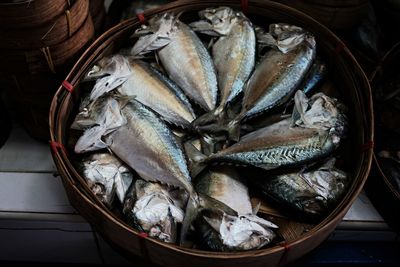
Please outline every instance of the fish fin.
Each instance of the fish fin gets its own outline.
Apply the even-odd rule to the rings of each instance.
[[[198,175],[206,166],[205,162],[204,162],[207,158],[207,157],[194,147],[191,143],[187,142],[184,145],[185,151],[187,155],[189,160],[190,170],[192,177],[194,177]]]
[[[102,149],[107,147],[107,143],[106,145],[101,139],[107,128],[103,125],[98,125],[93,127],[86,130],[83,134],[78,140],[74,148],[75,153],[84,153],[90,151],[94,151]]]
[[[217,33],[219,32],[215,30],[213,25],[207,21],[203,20],[201,20],[189,24],[193,31],[200,32],[207,35],[214,36],[223,36],[223,34]]]
[[[192,224],[197,217],[200,211],[200,204],[197,195],[194,196],[190,196],[187,205],[186,204],[185,216],[183,220],[181,229],[180,234],[179,244],[184,247],[189,248],[193,245],[189,237]]]
[[[250,214],[252,215],[248,214],[250,215],[241,215],[241,217],[243,217],[249,220],[250,221],[257,223],[263,226],[265,226],[269,228],[280,228],[277,225],[267,220],[256,215]]]
[[[126,96],[128,95],[124,95],[120,96],[117,96],[116,99],[118,100],[120,107],[121,111],[130,101],[131,103],[131,101],[136,99],[136,96],[134,95]]]
[[[241,128],[240,125],[240,121],[236,120],[231,120],[233,121],[229,122],[227,130],[228,132],[229,139],[233,141],[239,141],[240,137]]]
[[[150,33],[149,35],[145,35],[140,37],[139,39],[132,48],[130,52],[131,55],[136,56],[142,55],[150,52],[154,50],[156,50],[165,46],[170,42],[170,39],[166,37],[161,37],[156,33]]]
[[[255,215],[257,214],[260,209],[261,205],[261,202],[258,202],[256,206],[252,209],[252,214]]]
[[[97,80],[95,85],[92,90],[90,94],[90,100],[93,101],[97,100],[98,98],[107,93],[115,89],[127,81],[128,77],[127,75],[120,76],[114,75],[110,75],[105,77],[104,77]]]

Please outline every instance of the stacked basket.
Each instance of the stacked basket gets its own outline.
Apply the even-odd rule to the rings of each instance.
[[[70,202],[102,235],[106,239],[129,255],[139,255],[159,265],[166,266],[181,266],[183,262],[190,262],[191,266],[280,266],[292,262],[309,252],[326,239],[343,217],[361,190],[369,171],[372,158],[372,148],[368,146],[373,138],[373,122],[371,93],[367,79],[352,55],[339,39],[323,26],[308,16],[291,8],[274,2],[257,0],[249,1],[228,0],[222,1],[195,1],[177,1],[156,9],[147,11],[138,17],[123,22],[107,31],[85,52],[66,78],[67,84],[59,88],[53,99],[49,116],[53,157],[61,176]],[[166,12],[182,13],[181,21],[189,22],[194,19],[198,11],[212,6],[229,6],[236,9],[242,9],[250,19],[264,28],[271,22],[285,22],[305,28],[316,36],[319,50],[323,55],[331,69],[332,78],[350,110],[352,124],[348,152],[352,154],[349,165],[354,178],[344,198],[333,211],[317,224],[308,224],[282,220],[281,229],[285,240],[275,246],[255,251],[229,253],[225,252],[212,252],[185,248],[163,242],[141,235],[108,209],[94,196],[73,163],[73,152],[68,149],[69,128],[80,100],[80,88],[82,78],[96,61],[115,52],[128,43],[131,35],[147,17]]]
[[[47,1],[43,0],[7,2],[0,3],[0,49],[0,59],[2,63],[0,67],[0,83],[6,90],[14,108],[19,114],[20,119],[31,135],[44,140],[48,140],[48,127],[47,116],[51,98],[66,72],[92,38],[94,34],[93,24],[89,12],[89,3],[85,0],[68,1],[64,0]]]

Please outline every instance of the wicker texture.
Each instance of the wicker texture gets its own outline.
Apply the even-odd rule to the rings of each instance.
[[[184,248],[174,245],[168,244],[149,238],[141,237],[138,233],[110,211],[92,194],[85,182],[73,165],[73,153],[67,150],[68,130],[75,109],[79,102],[80,92],[79,88],[82,77],[96,60],[116,52],[122,45],[127,43],[131,34],[141,24],[136,17],[123,22],[107,31],[88,48],[65,79],[75,88],[71,94],[61,86],[54,96],[50,109],[49,120],[51,139],[54,148],[53,157],[62,178],[68,197],[72,204],[106,239],[129,255],[139,255],[158,265],[167,266],[181,266],[183,262],[190,262],[191,266],[266,266],[280,266],[290,263],[309,252],[326,239],[343,217],[361,190],[369,173],[372,156],[372,149],[361,150],[362,145],[373,139],[373,122],[371,93],[367,79],[352,55],[339,39],[323,26],[308,16],[292,8],[270,1],[253,0],[249,2],[247,14],[252,21],[264,27],[270,22],[286,22],[306,28],[316,36],[319,50],[332,70],[332,80],[336,81],[342,97],[351,109],[352,118],[351,145],[351,159],[349,163],[354,179],[345,197],[329,215],[316,225],[307,225],[282,219],[285,239],[286,240],[270,248],[253,251],[232,253],[212,252]],[[181,17],[183,21],[193,20],[197,11],[208,7],[223,5],[241,9],[241,1],[177,1],[154,10],[145,11],[144,16],[148,18],[155,14],[171,11],[178,13],[184,11]]]
[[[88,0],[62,1],[50,1],[34,0],[16,4],[0,3],[0,37],[2,41],[0,45],[0,59],[2,63],[0,69],[0,84],[6,91],[8,100],[13,103],[21,121],[31,135],[42,140],[48,140],[48,112],[52,96],[67,72],[94,36],[94,28],[89,12],[89,4]],[[29,19],[30,25],[24,22]]]

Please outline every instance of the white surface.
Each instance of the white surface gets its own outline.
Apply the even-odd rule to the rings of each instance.
[[[46,144],[38,142],[28,135],[20,125],[13,126],[13,128],[9,138],[4,146],[0,150],[0,172],[49,172],[56,171],[56,168],[53,162],[50,152],[50,147]]]
[[[50,173],[28,173],[6,172],[0,172],[0,211],[19,212],[31,212],[54,213],[73,213],[74,211],[67,198],[63,187],[59,177],[55,177]]]

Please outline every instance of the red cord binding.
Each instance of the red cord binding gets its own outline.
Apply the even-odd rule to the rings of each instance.
[[[374,148],[374,141],[370,140],[372,141],[369,141],[361,146],[361,150],[364,152]]]
[[[144,14],[143,13],[140,13],[136,14],[136,15],[139,20],[141,24],[144,24],[146,20]]]
[[[67,82],[69,81],[64,80],[62,83],[62,85],[68,92],[72,93],[74,89],[74,88],[71,83]]]
[[[50,141],[49,143],[52,151],[53,151],[54,154],[58,154],[58,149],[60,149],[64,151],[66,153],[65,147],[61,144],[59,143],[54,141]]]

